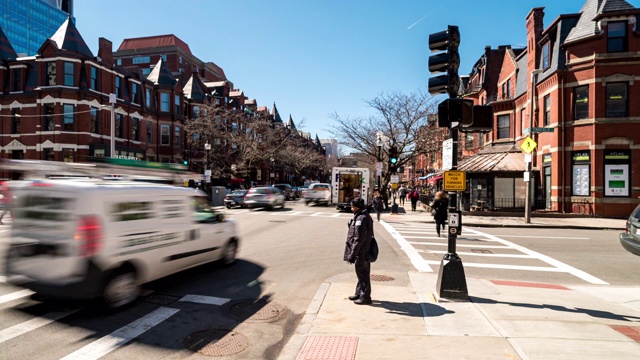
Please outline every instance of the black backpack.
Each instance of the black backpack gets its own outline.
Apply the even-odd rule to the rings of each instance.
[[[374,262],[377,260],[379,253],[379,248],[376,240],[375,237],[372,237],[369,251],[367,254],[367,260],[370,262]]]

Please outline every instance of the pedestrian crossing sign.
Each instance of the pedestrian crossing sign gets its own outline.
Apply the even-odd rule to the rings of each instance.
[[[520,146],[520,148],[526,153],[530,155],[537,145],[537,143],[532,139],[528,136],[527,136],[523,142]]]

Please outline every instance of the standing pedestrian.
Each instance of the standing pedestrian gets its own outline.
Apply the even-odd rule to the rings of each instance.
[[[438,191],[435,196],[435,199],[432,205],[431,204],[432,211],[436,225],[437,236],[440,237],[441,233],[441,228],[444,229],[444,225],[447,218],[448,204],[448,199],[446,194],[442,191]]]
[[[7,181],[4,181],[0,183],[0,196],[1,194],[0,203],[1,212],[0,217],[0,225],[4,224],[2,220],[3,220],[4,216],[9,212],[9,207],[11,203],[11,195],[9,190],[8,183]]]
[[[400,205],[402,205],[404,206],[407,193],[407,190],[405,186],[403,184],[399,189],[399,199]]]
[[[381,195],[378,191],[376,191],[373,198],[372,202],[373,208],[376,212],[377,216],[377,221],[379,222],[380,220],[382,210],[383,212],[384,206],[384,200]]]
[[[363,198],[356,198],[351,201],[351,206],[354,216],[348,223],[348,231],[343,260],[351,264],[355,264],[355,270],[358,280],[354,296],[347,297],[356,304],[360,305],[371,304],[371,291],[370,268],[370,263],[367,257],[373,235],[373,221],[366,209]]]
[[[416,211],[417,203],[419,199],[420,196],[418,191],[417,188],[414,188],[412,192],[410,193],[409,197],[411,202],[411,206],[412,212],[415,212]]]

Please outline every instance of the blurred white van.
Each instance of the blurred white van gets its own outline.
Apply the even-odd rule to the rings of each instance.
[[[206,193],[189,188],[127,181],[81,180],[58,180],[45,179],[32,181],[20,189],[12,214],[11,242],[7,258],[7,281],[48,296],[79,299],[101,297],[108,306],[115,308],[132,302],[139,296],[141,284],[202,264],[218,260],[227,265],[235,261],[239,243],[235,224],[207,206]]]

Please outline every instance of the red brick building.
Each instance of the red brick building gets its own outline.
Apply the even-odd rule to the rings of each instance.
[[[532,169],[532,183],[531,203],[535,210],[589,214],[600,216],[626,217],[640,200],[640,133],[638,126],[640,113],[640,82],[640,30],[638,22],[640,11],[623,0],[587,0],[579,13],[558,16],[547,28],[543,26],[544,8],[533,8],[526,18],[527,48],[513,49],[507,46],[496,49],[487,48],[469,76],[464,93],[477,104],[493,106],[495,119],[494,130],[484,136],[484,147],[477,154],[462,160],[458,168],[467,171],[468,189],[463,198],[468,209],[479,201],[486,201],[493,208],[524,208],[525,188],[525,156],[519,145],[530,139],[538,143],[531,155]]]

